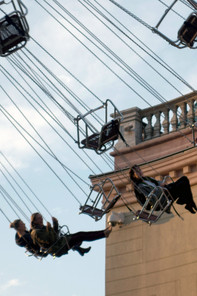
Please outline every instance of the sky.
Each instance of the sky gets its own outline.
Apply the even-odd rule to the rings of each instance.
[[[159,99],[168,101],[196,89],[196,49],[179,49],[174,47],[149,29],[157,24],[165,10],[165,6],[159,0],[117,0],[116,2],[138,17],[138,21],[107,0],[89,1],[66,0],[62,1],[23,1],[28,9],[27,20],[30,29],[29,33],[31,37],[24,48],[7,57],[0,57],[1,61],[0,83],[1,99],[0,129],[0,161],[1,168],[0,184],[12,197],[18,206],[26,213],[27,219],[16,210],[18,215],[24,220],[28,229],[30,212],[35,212],[35,204],[46,220],[51,220],[50,214],[58,218],[60,225],[67,224],[71,232],[105,229],[105,219],[95,222],[92,218],[85,215],[79,215],[79,206],[84,203],[90,190],[89,175],[113,171],[113,158],[107,154],[109,161],[103,156],[97,155],[94,151],[86,150],[87,155],[75,142],[77,135],[76,128],[73,124],[50,98],[55,98],[59,104],[75,118],[79,112],[85,114],[85,108],[80,107],[77,97],[90,108],[96,108],[108,99],[112,101],[119,110],[135,107],[146,108],[160,103]],[[15,213],[1,195],[1,218],[0,229],[1,233],[0,296],[20,295],[67,296],[105,296],[105,239],[83,245],[92,247],[91,251],[83,257],[72,251],[67,255],[57,259],[47,258],[40,261],[33,257],[26,257],[24,249],[16,246],[14,240],[15,231],[9,228],[9,223],[5,216],[11,221],[17,218]],[[178,30],[191,12],[192,11],[179,0],[174,8],[179,15],[171,11],[159,27],[162,33],[172,40],[176,40]],[[104,20],[108,28],[93,15],[92,5],[99,9],[112,20],[111,15],[115,16],[116,27]],[[17,181],[25,192],[27,196],[17,189],[26,200],[24,204],[5,178],[5,167],[12,176],[11,183]],[[56,117],[61,123],[61,128],[54,119],[40,107],[45,105],[53,111]],[[160,95],[154,95],[145,89],[145,82]],[[17,125],[18,131],[4,114],[10,114]],[[4,4],[0,7],[8,13],[13,10],[10,5]],[[35,193],[33,194],[18,176],[16,170]],[[178,73],[181,79],[175,77],[169,67]],[[30,80],[26,74],[35,73]],[[158,64],[155,54],[162,59]],[[60,161],[67,167],[67,171],[61,166]],[[173,1],[165,1],[169,6]],[[104,114],[101,109],[100,116]],[[123,28],[117,20],[123,24]],[[161,66],[165,62],[166,67]],[[34,66],[30,61],[34,61]],[[146,25],[142,24],[141,19]],[[183,81],[188,83],[189,87]]]

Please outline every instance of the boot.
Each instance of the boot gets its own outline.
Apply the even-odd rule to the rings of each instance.
[[[197,207],[194,201],[191,202],[193,208],[197,211]]]
[[[171,204],[165,211],[167,214],[171,214]]]
[[[107,227],[104,231],[104,233],[106,238],[109,237],[110,234],[112,230],[112,226]]]
[[[78,253],[82,256],[84,256],[84,254],[89,252],[91,248],[91,247],[86,248],[82,248],[78,246],[77,246],[73,248],[74,251],[78,251]]]
[[[192,203],[188,203],[185,207],[185,209],[186,209],[193,214],[195,214],[196,213],[193,208],[193,204]]]
[[[178,198],[176,202],[176,203],[180,205],[187,204],[187,201],[182,198]]]

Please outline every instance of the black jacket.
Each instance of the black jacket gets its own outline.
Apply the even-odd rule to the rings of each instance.
[[[41,251],[40,252],[40,247],[38,245],[34,244],[29,231],[26,231],[24,235],[20,237],[19,236],[16,232],[15,239],[15,241],[17,245],[21,247],[25,247],[26,249],[26,250],[35,255],[38,256],[46,257],[48,255]]]
[[[145,201],[146,201],[147,197],[154,188],[156,184],[156,186],[160,186],[160,182],[150,177],[144,177],[138,180],[134,183],[134,191],[138,202],[142,205],[144,205]],[[150,210],[151,204],[149,204],[147,208],[147,210]],[[146,181],[150,182],[150,184],[146,184]],[[152,187],[151,185],[152,182]]]

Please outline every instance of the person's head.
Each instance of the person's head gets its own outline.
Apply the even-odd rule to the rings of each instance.
[[[10,222],[10,228],[14,228],[17,232],[22,232],[26,230],[26,228],[25,224],[22,220],[18,219],[14,220],[11,224]]]
[[[129,172],[129,174],[131,181],[135,182],[140,179],[142,178],[143,174],[139,166],[137,165],[133,165],[135,166],[132,166]]]
[[[31,216],[31,220],[30,227],[33,228],[38,226],[41,227],[43,226],[43,218],[41,214],[39,213],[33,213]]]

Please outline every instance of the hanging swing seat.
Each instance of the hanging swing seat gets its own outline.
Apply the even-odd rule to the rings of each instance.
[[[80,207],[80,214],[82,213],[87,214],[92,217],[97,221],[101,219],[106,213],[110,212],[110,211],[114,206],[120,197],[122,195],[119,195],[114,198],[113,199],[113,200],[109,202],[108,207],[107,205],[106,209],[99,209],[94,206],[89,205],[85,205]]]
[[[100,135],[99,133],[95,133],[93,134],[92,135],[87,137],[81,141],[81,144],[84,146],[80,148],[87,148],[97,150],[99,141]]]
[[[7,15],[0,20],[0,56],[6,56],[25,46],[26,43],[29,37],[28,32],[28,27],[25,22],[23,18],[24,18],[20,12],[14,12],[8,15]]]
[[[160,186],[156,186],[148,195],[144,204],[141,210],[137,211],[135,214],[134,220],[141,220],[150,224],[155,223],[157,222],[164,213],[165,212],[170,213],[170,209],[172,202],[173,198],[168,198],[171,196],[167,188]],[[151,209],[150,207],[151,204]]]
[[[87,137],[81,141],[81,144],[84,145],[84,148],[87,148],[96,150],[98,154],[102,153],[103,152],[107,149],[107,150],[112,147],[113,147],[115,139],[116,140],[117,140],[120,133],[119,130],[120,122],[117,118],[116,120],[112,120],[103,126],[100,133],[95,133],[92,135]],[[106,144],[108,144],[108,148],[106,148]]]
[[[174,0],[171,5],[169,5],[160,19],[156,26],[151,28],[153,32],[157,34],[168,42],[172,45],[180,49],[187,47],[193,49],[197,48],[197,46],[195,46],[195,42],[197,41],[197,13],[196,8],[197,10],[197,4],[196,2],[192,0],[188,0],[189,3],[194,7],[195,11],[190,14],[181,27],[178,32],[177,40],[173,41],[158,29],[160,25],[163,21],[167,15],[172,9],[173,7],[177,2],[177,0]]]
[[[120,123],[123,119],[123,117],[119,110],[115,106],[110,100],[106,100],[106,101],[103,105],[91,110],[84,115],[79,115],[75,118],[75,122],[77,127],[77,139],[76,143],[77,143],[79,148],[84,149],[84,148],[88,149],[95,150],[97,154],[101,154],[106,151],[110,149],[114,146],[114,142],[118,139],[119,135],[126,144],[125,140],[120,132]],[[104,115],[105,121],[100,130],[100,131],[92,124],[91,120],[94,119],[98,123],[99,121],[96,112],[104,108]],[[113,119],[108,121],[108,112],[111,105],[113,109]],[[80,136],[82,132],[83,129],[83,136],[86,136],[81,141]],[[80,127],[83,123],[84,128]],[[87,118],[91,116],[89,115],[93,116],[91,118]]]
[[[82,206],[80,208],[81,212],[80,213],[88,214],[88,215],[93,217],[93,218],[97,220],[101,219],[104,214],[104,211],[101,209],[96,208],[93,206],[87,205]]]
[[[57,257],[61,257],[63,255],[67,254],[67,252],[65,252],[65,250],[62,252],[61,252],[65,245],[68,246],[68,251],[69,249],[69,247],[67,237],[68,235],[69,237],[70,233],[69,229],[67,225],[61,225],[63,226],[59,226],[57,240],[51,245],[47,248],[45,247],[41,247],[41,252],[42,250],[43,254],[39,259],[41,260],[49,254],[53,256],[53,260],[54,259]],[[51,253],[51,249],[55,247],[62,238],[65,238],[65,244],[63,245],[57,250],[53,253]],[[62,229],[65,228],[65,231]]]
[[[191,48],[194,48],[194,44],[197,40],[197,13],[193,13],[189,15],[189,16],[182,26],[178,32],[178,37],[182,44],[187,46]]]
[[[150,213],[145,211],[141,212],[139,209],[136,213],[136,215],[137,219],[144,220],[142,221],[153,223],[157,221],[157,215],[150,214]]]
[[[111,210],[119,199],[121,195],[114,184],[111,179],[108,178],[103,181],[102,182],[91,187],[91,190],[89,195],[84,205],[80,207],[80,213],[86,214],[92,217],[96,221],[100,220],[103,216]],[[107,194],[105,193],[104,186],[108,186],[108,192]],[[102,206],[103,207],[99,208],[99,202],[102,201]]]
[[[120,122],[117,118],[116,120],[112,120],[103,126],[101,130],[100,136],[100,140],[99,145],[101,146],[106,143],[110,141],[114,141],[118,139],[119,134]]]

